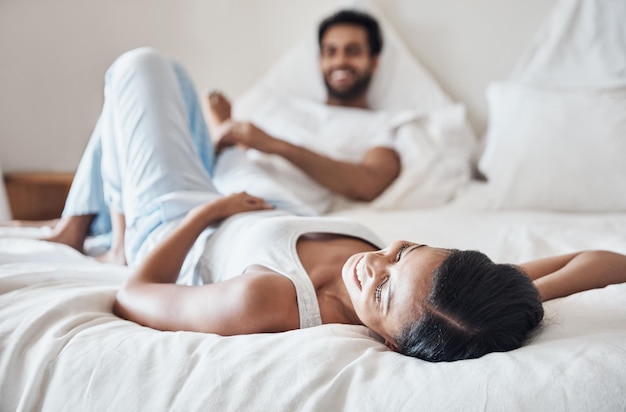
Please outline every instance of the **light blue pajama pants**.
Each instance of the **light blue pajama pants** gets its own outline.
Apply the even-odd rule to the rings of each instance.
[[[116,60],[106,73],[103,110],[80,162],[62,216],[96,214],[90,234],[101,235],[111,231],[110,208],[126,215],[126,251],[129,264],[133,264],[136,253],[151,232],[161,224],[184,215],[191,207],[218,196],[210,177],[214,159],[212,144],[193,85],[181,67],[155,50],[148,48],[141,48],[125,53]],[[201,194],[183,202],[167,203],[174,192]]]

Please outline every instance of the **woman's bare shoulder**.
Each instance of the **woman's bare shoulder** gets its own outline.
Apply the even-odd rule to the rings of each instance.
[[[241,276],[241,280],[244,285],[240,298],[245,304],[245,313],[255,318],[261,330],[268,332],[277,332],[295,329],[299,329],[300,323],[296,292],[295,287],[290,279],[265,267],[256,265],[248,268]]]

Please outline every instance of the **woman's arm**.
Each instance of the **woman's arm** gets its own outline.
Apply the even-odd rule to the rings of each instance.
[[[182,221],[180,225],[153,250],[137,268],[127,283],[175,283],[187,254],[200,234],[207,227],[230,216],[244,212],[271,209],[271,206],[261,199],[244,193],[240,193],[216,200],[192,209]]]
[[[617,253],[605,251],[585,251],[581,252],[542,259],[519,265],[534,282],[541,296],[544,301],[565,296],[582,291],[606,286],[610,284],[622,283],[626,282],[626,256]]]
[[[249,211],[269,209],[269,205],[260,199],[243,193],[223,198],[193,209],[170,235],[149,254],[118,293],[114,306],[115,313],[125,318],[141,324],[163,330],[184,330],[216,333],[226,335],[267,331],[284,330],[294,325],[294,318],[281,313],[295,313],[287,306],[295,304],[295,290],[288,279],[265,271],[237,277],[225,282],[197,287],[174,285],[188,251],[204,228],[234,214]],[[286,312],[275,309],[287,309]]]

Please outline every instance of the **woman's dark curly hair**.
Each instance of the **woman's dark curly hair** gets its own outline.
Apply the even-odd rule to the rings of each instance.
[[[507,351],[521,347],[528,339],[541,322],[544,314],[541,298],[531,279],[515,266],[495,263],[481,252],[452,250],[450,254],[433,273],[433,286],[423,308],[422,316],[415,322],[404,327],[399,336],[394,339],[400,353],[432,362],[449,361],[477,358],[491,352]]]

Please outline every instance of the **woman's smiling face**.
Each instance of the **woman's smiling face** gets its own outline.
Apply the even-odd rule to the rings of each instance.
[[[421,316],[423,304],[430,292],[432,285],[432,273],[448,255],[448,249],[432,248],[428,246],[404,241],[398,241],[379,251],[359,253],[350,257],[343,266],[342,276],[356,313],[362,323],[385,339],[387,345],[395,349],[393,339],[408,322],[412,322]]]

